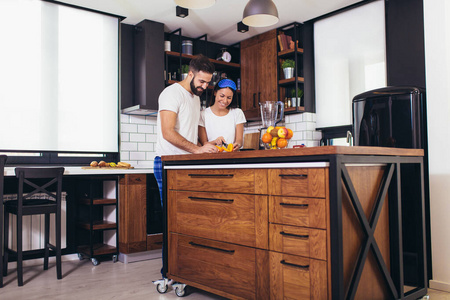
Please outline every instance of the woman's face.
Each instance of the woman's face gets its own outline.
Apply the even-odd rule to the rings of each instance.
[[[218,108],[222,109],[226,109],[230,104],[232,102],[233,96],[233,92],[231,89],[227,88],[223,88],[218,90],[215,92],[215,101],[214,105],[218,106]]]

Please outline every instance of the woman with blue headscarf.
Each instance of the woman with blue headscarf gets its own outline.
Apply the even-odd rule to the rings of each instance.
[[[211,98],[207,104],[208,107],[201,112],[198,134],[200,143],[203,145],[208,142],[218,145],[227,144],[233,144],[233,151],[239,150],[242,146],[243,140],[244,124],[246,121],[243,111],[239,108],[237,108],[236,89],[236,84],[231,79],[222,79],[216,84]]]

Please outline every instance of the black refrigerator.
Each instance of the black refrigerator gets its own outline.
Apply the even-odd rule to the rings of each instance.
[[[405,285],[416,286],[421,285],[421,279],[424,275],[431,279],[431,247],[429,213],[429,195],[427,135],[426,100],[425,89],[414,87],[403,87],[387,87],[365,92],[354,97],[352,102],[353,112],[353,133],[355,146],[377,146],[403,148],[415,148],[424,149],[424,176],[425,220],[417,213],[420,209],[421,201],[421,188],[416,176],[407,176],[421,171],[416,167],[405,165],[401,170],[402,189],[401,193],[402,205],[402,217],[404,277]],[[420,227],[425,222],[426,244],[427,254],[422,253],[423,239],[418,238],[417,233],[421,232]],[[426,256],[428,274],[423,274],[423,258],[425,254]]]

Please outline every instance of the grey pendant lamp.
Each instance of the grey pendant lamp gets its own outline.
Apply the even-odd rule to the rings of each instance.
[[[272,0],[250,0],[244,9],[242,22],[247,25],[253,27],[261,27],[270,26],[275,24],[279,21],[277,8],[276,7]]]
[[[190,9],[201,9],[209,7],[214,5],[216,1],[217,0],[175,0],[175,3],[179,6]]]

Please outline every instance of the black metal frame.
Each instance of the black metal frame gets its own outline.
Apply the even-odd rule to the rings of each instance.
[[[331,256],[331,295],[333,299],[354,299],[363,268],[371,248],[393,299],[411,300],[425,296],[427,292],[427,273],[424,192],[424,176],[423,157],[414,157],[351,155],[333,154],[335,155],[325,155],[270,158],[272,163],[295,162],[329,162],[330,218]],[[421,244],[420,265],[423,277],[419,280],[421,286],[406,293],[404,291],[404,272],[402,230],[401,168],[402,164],[413,164],[419,166],[420,170],[421,209],[419,222],[421,230],[417,237]],[[344,288],[343,259],[342,204],[342,193],[345,189],[348,193],[366,237],[360,252],[348,289]],[[377,194],[375,208],[371,217],[367,219],[362,209],[345,164],[385,164],[386,168]],[[163,275],[167,277],[168,265],[167,194],[167,166],[209,165],[247,164],[267,162],[267,158],[247,158],[241,159],[204,160],[196,161],[163,161],[163,223],[163,238],[164,244]],[[386,195],[390,197],[389,205],[390,265],[390,273],[378,247],[374,235],[377,223]]]

